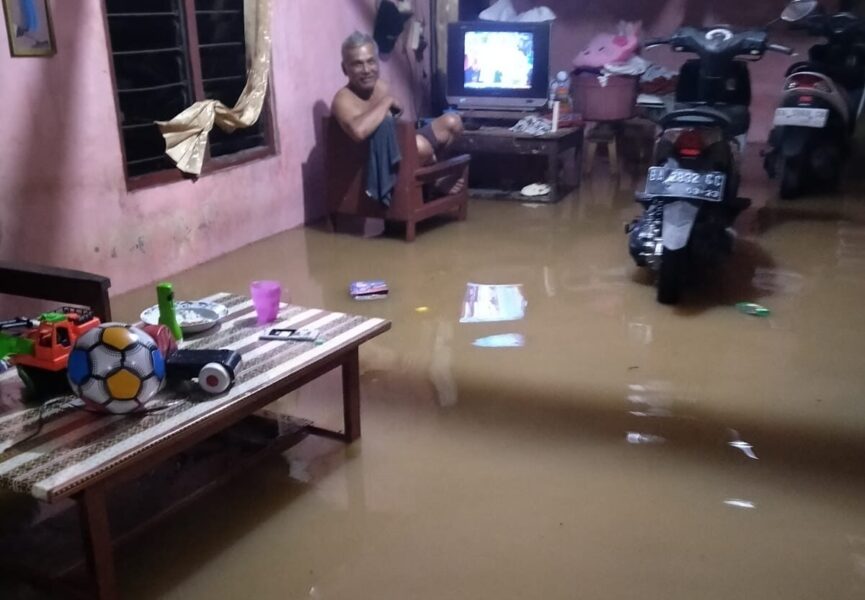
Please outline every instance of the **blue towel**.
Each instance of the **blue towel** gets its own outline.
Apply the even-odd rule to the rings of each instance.
[[[372,198],[379,201],[386,207],[390,206],[394,186],[396,181],[399,163],[401,156],[396,136],[396,125],[394,120],[389,114],[369,138],[369,154],[366,177],[366,193]]]

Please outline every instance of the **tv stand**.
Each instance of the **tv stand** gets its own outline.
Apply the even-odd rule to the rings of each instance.
[[[472,195],[537,202],[557,202],[571,190],[580,185],[580,164],[583,141],[583,127],[571,128],[561,128],[556,132],[538,136],[533,136],[520,132],[514,132],[506,127],[483,126],[476,130],[467,130],[451,145],[451,151],[471,154],[473,159],[482,159],[484,155],[493,155],[493,164],[496,164],[495,155],[543,156],[547,161],[546,182],[552,190],[545,196],[528,198],[521,195],[519,189],[485,189],[471,186]],[[572,180],[567,182],[562,176],[562,170],[569,162],[573,169]],[[571,154],[571,161],[563,160],[565,154]]]

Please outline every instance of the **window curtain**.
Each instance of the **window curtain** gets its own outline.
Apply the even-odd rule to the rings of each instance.
[[[205,157],[209,134],[215,124],[228,133],[253,125],[259,118],[266,96],[271,58],[271,0],[244,0],[244,21],[248,71],[246,84],[234,107],[230,108],[215,99],[196,102],[169,121],[156,121],[166,142],[166,153],[185,174],[200,175]]]

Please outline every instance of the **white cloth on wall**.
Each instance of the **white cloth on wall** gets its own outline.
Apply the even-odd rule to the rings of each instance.
[[[546,6],[536,7],[518,14],[514,8],[511,0],[498,0],[497,2],[480,13],[479,18],[482,20],[516,22],[537,22],[550,21],[556,19],[555,13]]]

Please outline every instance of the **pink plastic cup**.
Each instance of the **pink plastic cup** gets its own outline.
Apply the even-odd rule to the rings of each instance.
[[[278,281],[268,280],[261,280],[257,281],[253,281],[250,286],[251,297],[257,314],[257,320],[258,324],[265,324],[275,321],[278,313],[281,294],[281,286]]]

